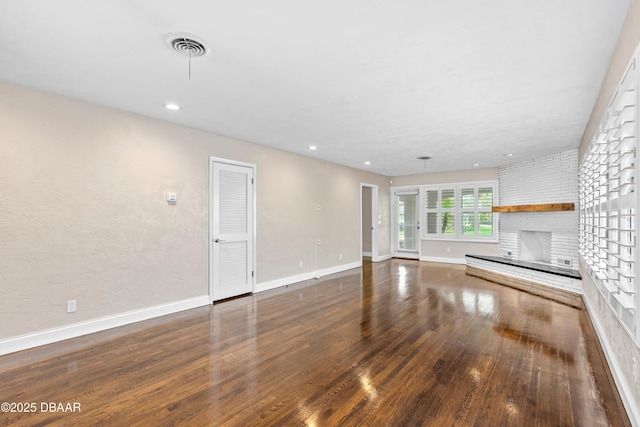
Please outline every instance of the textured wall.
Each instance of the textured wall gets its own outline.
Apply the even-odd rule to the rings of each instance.
[[[640,350],[619,324],[617,319],[613,315],[610,308],[586,273],[582,273],[584,297],[590,306],[594,321],[602,327],[601,331],[604,335],[605,346],[611,349],[608,356],[613,358],[615,373],[619,378],[625,388],[624,392],[631,401],[631,406],[635,407],[636,422],[640,424],[640,377],[636,380],[633,375],[632,357],[640,364]],[[607,74],[603,82],[599,96],[594,107],[579,148],[579,159],[588,150],[588,146],[621,78],[636,47],[640,42],[640,0],[632,0],[627,17],[618,40]]]
[[[18,86],[0,83],[0,214],[0,339],[57,327],[208,294],[208,224],[209,206],[208,179],[209,155],[257,164],[257,283],[360,261],[360,182],[379,185],[379,212],[384,216],[379,235],[379,255],[389,254],[389,191],[388,178],[119,111],[88,104]],[[77,299],[78,312],[66,314],[66,300]],[[164,200],[166,191],[177,192],[177,203],[171,206]],[[322,246],[316,246],[316,238],[322,238]]]

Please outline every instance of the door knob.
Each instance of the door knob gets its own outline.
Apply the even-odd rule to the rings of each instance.
[[[223,242],[226,240],[222,240],[218,238],[217,238],[213,241],[216,243]]]

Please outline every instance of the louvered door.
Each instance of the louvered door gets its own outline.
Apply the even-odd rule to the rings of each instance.
[[[239,165],[212,161],[212,181],[211,258],[212,300],[214,301],[232,297],[252,292],[253,282],[253,168]]]

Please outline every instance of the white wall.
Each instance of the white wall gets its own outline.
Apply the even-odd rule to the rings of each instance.
[[[499,248],[501,256],[508,256],[509,251],[516,260],[519,254],[518,235],[520,231],[543,231],[551,233],[551,262],[556,265],[558,259],[571,260],[571,268],[578,269],[578,223],[579,219],[578,202],[578,170],[577,149],[555,154],[542,158],[519,162],[498,168],[499,172],[499,189],[500,205],[514,205],[564,203],[575,203],[575,211],[553,212],[533,212],[503,213],[499,214],[500,240]]]
[[[380,256],[389,255],[389,178],[207,133],[10,84],[0,83],[0,269],[0,340],[30,334],[206,296],[208,291],[209,156],[257,164],[257,285],[295,279],[306,273],[335,269],[361,262],[360,198],[362,181],[380,186],[378,211],[383,217],[378,231]],[[77,299],[77,313],[66,314],[66,301]],[[165,202],[165,191],[177,192],[175,207]]]

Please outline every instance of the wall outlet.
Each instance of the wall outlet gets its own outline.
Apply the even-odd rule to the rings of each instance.
[[[339,257],[339,259],[342,260],[343,258],[343,256],[340,252]]]
[[[71,313],[76,312],[76,300],[68,300],[67,303],[67,313]]]
[[[299,268],[303,268],[303,261],[299,261]]]
[[[320,246],[321,244],[321,239],[317,239],[317,245]]]
[[[451,248],[449,247],[447,247],[446,250],[447,253],[450,253],[451,252]]]

